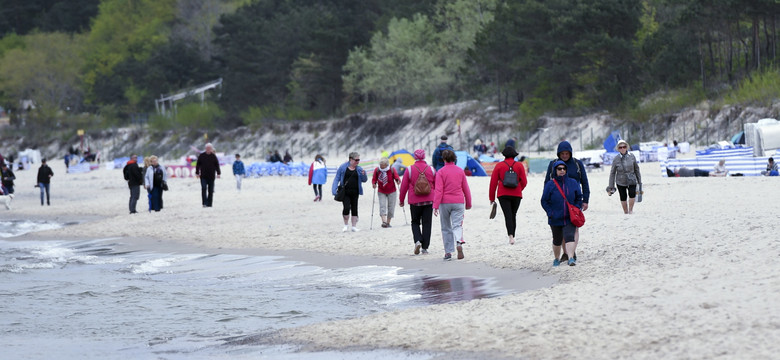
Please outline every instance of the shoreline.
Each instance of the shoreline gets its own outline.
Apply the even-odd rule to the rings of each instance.
[[[311,258],[313,264],[342,264],[351,261],[400,264],[425,271],[502,272],[513,274],[526,271],[557,279],[553,285],[504,296],[404,310],[283,330],[277,336],[286,342],[331,349],[403,349],[452,354],[488,354],[509,358],[552,359],[567,355],[560,352],[562,342],[579,358],[770,358],[780,350],[774,339],[780,337],[780,315],[769,300],[780,295],[780,264],[766,257],[777,252],[775,240],[777,178],[758,177],[696,178],[662,178],[658,163],[641,163],[645,200],[635,206],[635,215],[623,215],[617,197],[604,194],[610,169],[589,171],[591,194],[586,225],[581,229],[577,267],[551,267],[550,231],[539,203],[543,177],[531,174],[518,215],[518,244],[508,245],[502,217],[489,221],[488,178],[469,178],[474,205],[465,215],[466,259],[443,264],[439,221],[435,216],[429,256],[412,256],[411,233],[401,217],[409,214],[397,209],[392,229],[379,228],[378,213],[373,214],[374,230],[370,230],[372,189],[366,185],[360,200],[360,233],[341,233],[341,205],[329,199],[313,204],[313,193],[303,177],[245,179],[243,191],[237,192],[228,168],[216,183],[214,208],[200,208],[200,185],[195,179],[171,179],[162,212],[127,215],[128,190],[119,171],[101,169],[85,174],[64,174],[64,166],[53,162],[52,206],[41,207],[32,170],[16,172],[17,194],[10,212],[2,213],[4,218],[28,218],[93,219],[56,230],[35,233],[35,238],[87,238],[154,239],[155,248],[186,246],[205,251],[263,251]]]

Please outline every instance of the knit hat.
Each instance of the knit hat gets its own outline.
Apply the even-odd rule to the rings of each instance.
[[[414,151],[414,158],[417,160],[424,160],[425,158],[425,151],[422,149],[418,149]]]

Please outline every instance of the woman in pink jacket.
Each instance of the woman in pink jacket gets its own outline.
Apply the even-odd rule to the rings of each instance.
[[[465,211],[472,207],[470,191],[464,171],[455,164],[457,158],[454,152],[450,150],[444,150],[441,154],[445,164],[436,174],[435,178],[433,210],[437,217],[441,212],[441,228],[445,253],[444,260],[448,261],[452,259],[452,254],[457,247],[458,259],[464,259],[462,244],[463,233],[462,226]]]
[[[425,162],[425,151],[421,149],[414,150],[415,163],[406,169],[401,184],[399,194],[399,203],[400,207],[404,207],[404,201],[408,193],[408,200],[410,207],[411,223],[414,245],[414,255],[420,254],[422,248],[422,254],[428,254],[428,250],[430,242],[432,223],[435,173],[434,169]],[[427,182],[428,193],[425,195],[425,187],[423,183],[417,184],[422,179]],[[416,193],[422,189],[421,193]]]

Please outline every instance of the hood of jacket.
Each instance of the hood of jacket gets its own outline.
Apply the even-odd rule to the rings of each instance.
[[[559,184],[563,184],[567,175],[565,174],[562,176],[558,175],[557,170],[554,170],[560,165],[562,165],[567,168],[567,173],[568,171],[568,166],[564,161],[560,160],[556,160],[553,164],[553,174],[552,178],[557,180]]]
[[[559,155],[560,155],[561,152],[566,151],[570,152],[573,158],[573,152],[571,144],[567,141],[562,141],[558,146],[556,154]]]

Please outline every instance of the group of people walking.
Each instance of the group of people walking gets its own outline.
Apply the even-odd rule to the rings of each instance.
[[[425,150],[416,149],[413,154],[415,162],[407,168],[402,178],[395,172],[386,158],[382,158],[372,177],[372,185],[379,192],[382,227],[389,227],[393,214],[396,187],[399,183],[398,205],[403,208],[408,202],[411,215],[411,225],[414,254],[428,254],[433,216],[440,217],[444,254],[444,260],[464,259],[463,223],[465,211],[472,207],[471,193],[464,170],[456,165],[456,155],[443,136],[442,141],[433,154],[433,167],[425,161]],[[550,162],[544,180],[544,187],[541,199],[541,206],[545,211],[552,235],[553,267],[561,264],[576,265],[580,223],[576,225],[568,207],[572,206],[582,211],[587,210],[590,196],[590,189],[586,169],[583,162],[573,157],[571,143],[563,141],[558,145],[556,159]],[[501,205],[509,244],[514,244],[517,227],[517,213],[523,197],[523,191],[528,183],[526,167],[523,162],[514,160],[518,154],[513,146],[506,146],[502,152],[505,160],[496,164],[491,176],[488,195],[491,206]],[[358,213],[358,197],[363,194],[362,184],[368,180],[366,173],[359,165],[360,157],[358,153],[350,153],[348,161],[339,167],[332,185],[332,194],[338,198],[342,192],[344,231],[357,231]],[[607,191],[609,195],[617,191],[620,195],[621,205],[626,214],[632,214],[638,185],[641,189],[641,175],[636,157],[628,151],[628,144],[621,140],[618,145],[619,155],[612,164]],[[320,198],[321,194],[315,187],[315,195]]]

